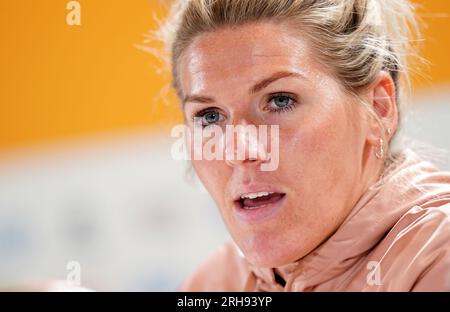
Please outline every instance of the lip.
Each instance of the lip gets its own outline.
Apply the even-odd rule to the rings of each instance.
[[[237,192],[233,202],[236,217],[241,221],[247,223],[255,223],[259,222],[275,217],[284,205],[287,195],[286,193],[273,186],[269,185],[249,185],[240,189],[238,194]],[[258,192],[270,192],[284,194],[282,198],[275,202],[270,204],[267,204],[259,208],[249,209],[244,209],[240,201],[240,196],[243,194],[254,193]]]
[[[248,185],[237,188],[235,192],[233,192],[234,196],[233,194],[234,201],[240,200],[240,196],[244,194],[263,192],[283,193],[285,193],[278,188],[272,185],[258,184],[251,184],[253,185]]]

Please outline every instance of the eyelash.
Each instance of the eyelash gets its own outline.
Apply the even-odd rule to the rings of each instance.
[[[197,118],[203,118],[207,113],[212,112],[217,112],[218,110],[218,108],[216,107],[211,107],[199,111],[195,113],[193,117],[192,116],[192,120],[194,123],[194,119]]]
[[[270,94],[268,101],[269,105],[276,98],[280,97],[284,97],[288,98],[291,102],[286,107],[274,109],[270,107],[265,108],[270,112],[281,113],[291,111],[296,107],[297,102],[297,98],[296,96],[289,93],[276,93],[271,95]]]
[[[276,113],[280,114],[284,112],[293,111],[296,106],[297,102],[297,98],[293,95],[288,93],[275,93],[270,95],[267,102],[270,106],[271,101],[278,97],[285,97],[289,99],[291,101],[290,104],[285,107],[276,109],[270,107],[268,106],[263,109],[272,113]],[[196,112],[192,118],[193,123],[196,117],[197,118],[203,118],[207,113],[212,112],[217,112],[219,108],[215,107],[210,107]]]

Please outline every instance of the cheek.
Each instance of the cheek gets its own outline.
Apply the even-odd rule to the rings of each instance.
[[[298,192],[305,193],[306,198],[314,197],[314,193],[333,192],[337,191],[336,185],[339,184],[346,175],[352,162],[352,158],[356,154],[352,149],[352,143],[350,139],[352,136],[352,130],[344,109],[337,107],[315,112],[313,116],[318,116],[304,122],[302,126],[295,126],[287,128],[281,133],[280,156],[280,165],[285,166],[283,170],[296,180],[291,182],[298,185]]]
[[[324,116],[323,114],[321,117],[312,119],[303,125],[287,128],[281,135],[282,144],[280,144],[283,156],[287,159],[284,163],[302,167],[320,167],[320,162],[324,159],[328,159],[339,152],[343,136],[342,135],[343,130],[338,117]]]
[[[213,161],[203,160],[192,160],[192,165],[196,174],[199,178],[206,189],[220,208],[223,200],[223,191],[225,188],[229,177],[228,173],[228,169],[224,162],[225,161],[219,161],[211,160]]]
[[[220,179],[220,173],[219,175],[220,170],[218,166],[217,161],[199,160],[192,160],[192,165],[196,173],[201,180],[208,189],[209,189],[208,185],[211,185],[219,183],[218,179]]]

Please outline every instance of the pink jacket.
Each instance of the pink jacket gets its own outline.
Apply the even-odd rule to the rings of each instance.
[[[409,148],[398,155],[399,161],[390,166],[385,176],[367,190],[335,233],[309,254],[296,262],[277,268],[259,268],[248,263],[236,246],[232,242],[224,245],[203,262],[197,271],[182,284],[179,290],[186,291],[450,291],[450,172],[440,171],[430,163],[422,160]]]

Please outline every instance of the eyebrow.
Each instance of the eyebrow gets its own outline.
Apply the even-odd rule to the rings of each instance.
[[[253,94],[258,92],[270,85],[272,83],[278,80],[283,78],[290,77],[302,78],[307,79],[302,75],[295,72],[284,71],[280,71],[275,73],[268,77],[261,80],[254,85],[249,89],[249,94]],[[184,108],[185,102],[195,102],[205,104],[210,104],[215,102],[215,99],[212,97],[196,95],[186,95],[183,99],[182,103]]]

